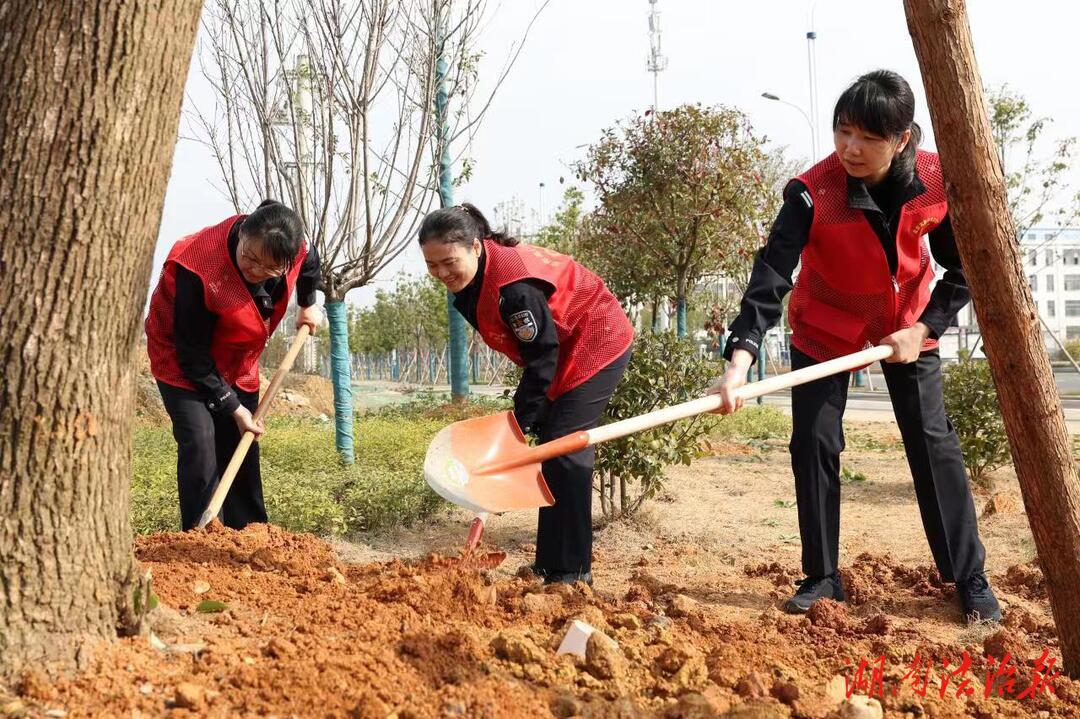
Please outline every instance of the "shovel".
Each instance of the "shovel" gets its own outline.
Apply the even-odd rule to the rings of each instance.
[[[200,518],[197,528],[204,528],[218,514],[239,469],[255,437],[254,433],[245,431],[218,484],[205,511]],[[303,325],[298,329],[292,344],[274,375],[253,416],[253,420],[257,423],[265,416],[282,383],[292,366],[310,332],[308,325]]]
[[[476,513],[466,544],[466,555],[478,545],[489,513],[551,506],[555,502],[540,469],[543,461],[576,452],[597,444],[627,436],[654,427],[719,409],[723,403],[719,394],[707,396],[588,430],[578,432],[535,446],[529,446],[511,411],[457,422],[441,430],[432,441],[426,455],[424,467],[425,479],[435,492],[449,501]],[[884,360],[892,354],[892,347],[882,345],[740,387],[735,393],[737,398],[747,400]]]

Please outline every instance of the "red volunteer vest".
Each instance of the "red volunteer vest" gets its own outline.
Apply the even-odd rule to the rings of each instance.
[[[145,324],[152,375],[157,379],[172,386],[195,390],[194,385],[188,381],[178,364],[174,339],[174,312],[176,267],[181,266],[198,275],[202,281],[206,306],[217,318],[210,351],[219,372],[225,381],[246,391],[253,392],[259,389],[258,359],[271,335],[283,317],[307,251],[304,243],[286,276],[286,290],[268,321],[263,319],[241,275],[233,263],[228,246],[228,235],[234,223],[244,219],[246,215],[236,215],[217,225],[205,228],[178,241],[170,251],[151,299],[149,312]]]
[[[488,346],[506,355],[519,366],[523,365],[514,331],[505,324],[499,312],[500,289],[506,285],[527,278],[542,280],[555,289],[547,301],[556,326],[559,345],[558,369],[546,396],[552,400],[585,382],[624,353],[633,342],[633,328],[618,301],[599,277],[568,256],[534,245],[502,246],[490,240],[484,240],[486,262],[477,308],[478,331]]]
[[[901,207],[896,238],[898,259],[896,275],[892,277],[881,243],[862,211],[848,206],[846,173],[835,153],[797,177],[811,192],[814,208],[809,240],[801,256],[802,266],[790,298],[789,313],[793,345],[815,360],[824,361],[878,344],[885,335],[914,325],[927,305],[934,276],[929,251],[922,237],[942,223],[948,210],[944,183],[937,154],[921,151],[916,154],[916,170],[926,190]],[[922,347],[923,351],[937,347],[937,341],[928,339]]]

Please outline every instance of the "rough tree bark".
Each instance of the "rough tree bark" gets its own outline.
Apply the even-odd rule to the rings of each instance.
[[[1027,513],[1047,585],[1067,673],[1080,677],[1080,518],[1080,487],[1072,457],[1070,441],[1046,350],[1043,345],[1039,317],[1025,277],[1007,198],[1002,168],[988,119],[963,0],[904,0],[909,27],[918,58],[945,176],[949,179],[950,213],[984,340]]]
[[[140,581],[132,553],[129,502],[135,355],[157,231],[176,137],[181,101],[201,6],[196,0],[97,0],[0,0],[0,233],[0,676],[43,661],[77,662],[87,642],[131,629],[138,622],[132,596]]]

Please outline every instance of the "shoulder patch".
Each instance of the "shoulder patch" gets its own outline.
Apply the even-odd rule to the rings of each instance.
[[[534,340],[537,334],[537,325],[533,313],[529,310],[524,310],[513,314],[509,316],[509,324],[515,335],[521,342],[530,342]]]

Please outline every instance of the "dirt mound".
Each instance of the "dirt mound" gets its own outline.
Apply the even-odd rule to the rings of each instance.
[[[156,426],[168,424],[169,418],[164,408],[156,381],[150,371],[149,359],[145,343],[141,343],[136,350],[136,364],[135,413],[137,422]]]
[[[320,418],[320,416],[333,417],[334,413],[333,386],[329,380],[319,375],[289,373],[282,384],[282,390],[275,401],[273,411],[277,414],[287,414],[293,416]],[[270,384],[267,377],[263,389]]]
[[[998,581],[1004,586],[1028,599],[1047,599],[1045,579],[1036,561],[1029,564],[1015,565],[1008,568],[1003,577],[999,577]]]
[[[71,678],[24,680],[18,700],[32,717],[60,708],[70,717],[105,716],[235,717],[276,716],[362,717],[712,717],[731,712],[731,716],[823,718],[839,708],[860,659],[889,658],[881,702],[887,713],[939,716],[1022,717],[1053,709],[1055,716],[1080,715],[1080,699],[1039,697],[1018,701],[937,695],[937,686],[922,698],[906,687],[892,694],[913,656],[932,656],[956,660],[966,647],[936,645],[911,633],[889,632],[888,617],[859,617],[835,602],[819,602],[812,617],[788,617],[771,608],[755,621],[724,621],[707,599],[638,571],[627,599],[596,592],[584,584],[544,586],[529,576],[496,580],[449,558],[431,554],[422,560],[343,566],[322,540],[255,524],[240,533],[217,526],[206,531],[145,536],[136,543],[137,558],[152,571],[161,605],[151,614],[154,636],[124,639],[88,658],[89,669]],[[555,653],[567,628],[577,618],[596,628],[581,656]],[[882,574],[886,583],[909,582],[905,569],[880,558],[858,560],[853,571],[860,577]],[[988,643],[990,647],[1053,646],[1053,637],[1033,643],[1022,623]],[[925,579],[924,569],[906,571]]]
[[[953,589],[942,581],[936,569],[926,565],[910,566],[899,563],[890,556],[862,552],[850,566],[839,570],[842,579],[847,600],[850,604],[859,605],[872,601],[876,603],[887,603],[890,597],[900,594],[947,599],[953,596]]]

